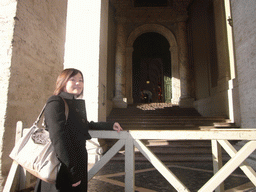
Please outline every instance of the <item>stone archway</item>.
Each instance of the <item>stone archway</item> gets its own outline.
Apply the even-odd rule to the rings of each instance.
[[[172,66],[172,101],[170,101],[174,104],[178,104],[179,103],[180,93],[181,93],[180,86],[180,81],[178,55],[178,50],[177,43],[176,39],[174,35],[170,30],[163,26],[158,24],[145,24],[141,26],[132,31],[128,38],[126,46],[126,70],[125,68],[126,74],[126,96],[129,104],[133,104],[132,89],[132,63],[133,45],[134,41],[141,35],[148,32],[154,32],[158,33],[162,35],[166,38],[170,45],[171,62]]]

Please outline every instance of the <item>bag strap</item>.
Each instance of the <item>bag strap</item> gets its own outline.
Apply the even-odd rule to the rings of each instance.
[[[34,125],[37,125],[41,118],[44,112],[46,105],[47,104],[45,104],[39,115],[34,123]]]
[[[37,125],[41,118],[43,114],[47,104],[45,104],[41,111],[39,115],[34,123],[34,125]],[[66,121],[68,119],[69,109],[68,105],[65,99],[61,97],[63,99],[65,106],[65,111]]]

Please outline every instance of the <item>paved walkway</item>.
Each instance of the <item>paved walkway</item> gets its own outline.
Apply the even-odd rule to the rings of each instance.
[[[213,175],[212,170],[212,163],[198,162],[200,163],[165,163],[169,168],[190,191],[193,192],[198,191],[207,181]],[[120,192],[124,191],[124,162],[119,162],[111,161],[101,169],[101,171],[87,184],[89,185],[88,190],[90,192]],[[135,164],[135,180],[136,192],[177,192],[150,163],[146,162],[140,162]],[[251,192],[256,192],[256,188],[252,185],[247,177],[243,173],[240,169],[237,169],[231,176],[226,179],[224,183],[226,192],[236,192],[240,191]]]

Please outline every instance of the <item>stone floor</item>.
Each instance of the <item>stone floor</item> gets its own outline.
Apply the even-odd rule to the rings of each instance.
[[[165,163],[169,168],[188,189],[192,192],[198,191],[212,176],[212,164],[203,162],[197,163],[189,163]],[[117,162],[111,161],[103,167],[100,171],[93,179],[89,181],[88,186],[88,192],[118,192],[125,191],[124,184],[124,162]],[[140,162],[135,164],[135,191],[138,192],[177,192],[150,163]],[[233,172],[233,174],[225,180],[224,184],[225,188],[225,192],[243,191],[250,192],[256,192],[256,188],[253,186],[249,180],[239,168]]]
[[[185,162],[181,163],[177,163],[171,162],[173,163],[164,163],[176,176],[191,192],[195,192],[199,190],[211,177],[213,175],[212,170],[212,164],[207,162],[191,163]],[[117,161],[110,161],[100,170],[98,174],[91,179],[88,184],[88,192],[120,192],[125,191],[125,185],[124,180],[125,176],[124,169],[124,163]],[[155,168],[148,162],[136,162],[135,169],[135,192],[177,192]],[[225,181],[224,184],[225,188],[225,192],[256,192],[256,189],[253,185],[240,169],[236,169]],[[23,192],[32,192],[34,189],[26,189],[28,190],[23,190]],[[93,166],[89,165],[89,169]]]

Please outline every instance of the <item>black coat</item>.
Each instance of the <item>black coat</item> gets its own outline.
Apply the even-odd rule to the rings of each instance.
[[[74,95],[64,92],[57,96],[52,96],[48,99],[47,104],[45,110],[45,118],[46,128],[49,131],[51,140],[53,144],[57,157],[61,163],[61,167],[58,173],[56,181],[56,185],[47,183],[40,180],[37,184],[35,191],[48,192],[65,191],[69,192],[76,191],[83,192],[87,191],[87,152],[85,146],[86,140],[91,138],[88,132],[89,129],[109,130],[113,129],[113,123],[97,122],[99,123],[92,122],[88,122],[87,120],[84,100],[80,99],[75,99]],[[66,121],[65,108],[65,104],[63,100],[64,98],[68,106],[68,111],[69,111],[67,120]],[[76,183],[81,180],[82,181],[80,185],[75,188],[70,185]]]

